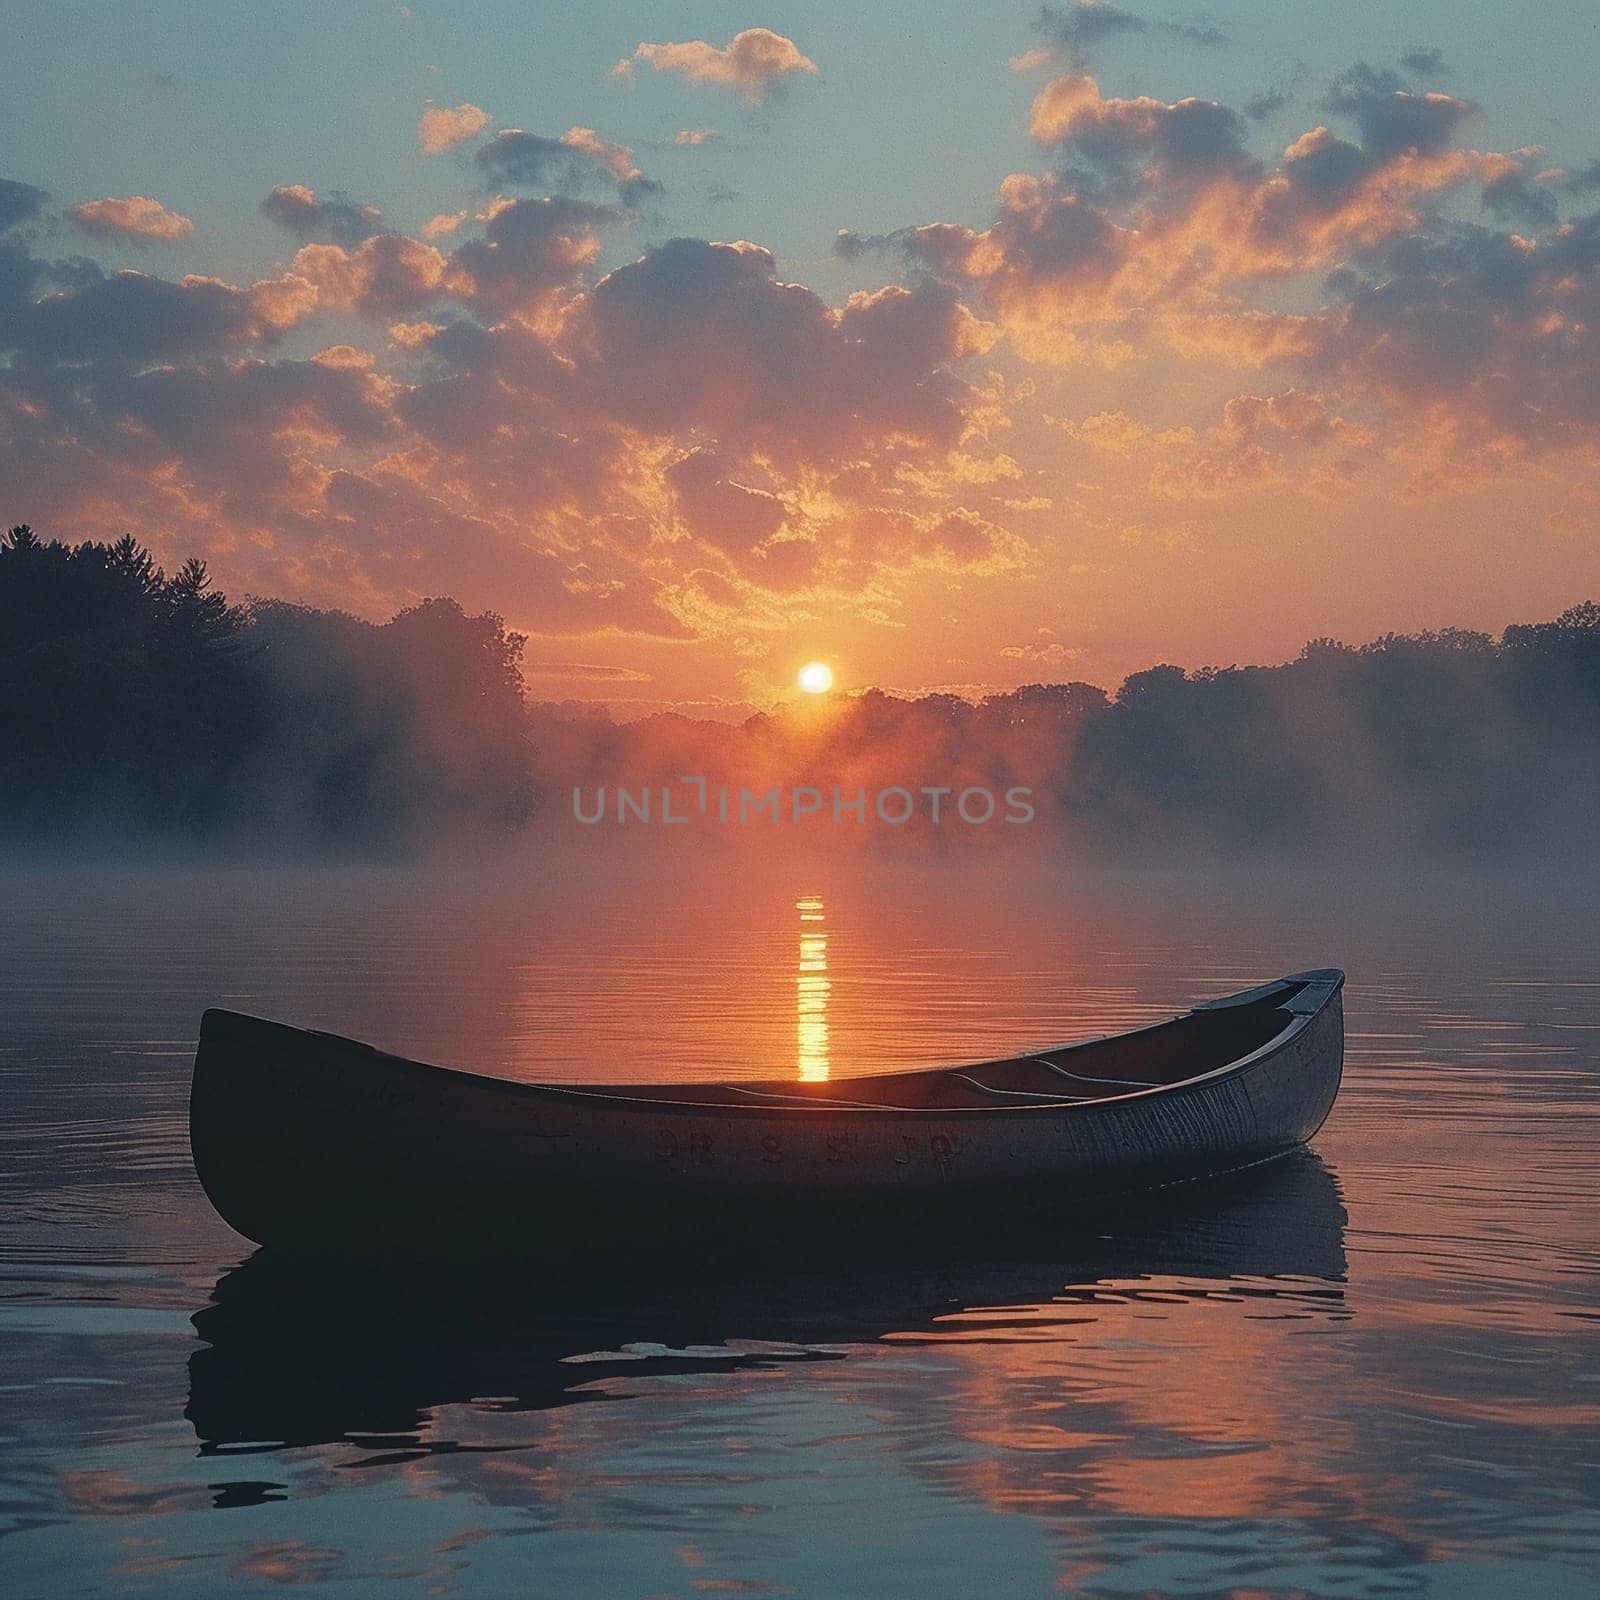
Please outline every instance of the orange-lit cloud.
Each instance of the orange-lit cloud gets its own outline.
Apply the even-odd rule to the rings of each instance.
[[[475,164],[489,181],[497,184],[572,192],[592,187],[595,183],[614,184],[625,198],[660,188],[644,176],[628,147],[602,139],[593,128],[574,126],[557,139],[517,129],[505,129],[474,155]]]
[[[624,57],[612,70],[615,76],[630,77],[634,62],[644,62],[656,70],[677,73],[691,82],[719,84],[735,88],[741,99],[750,104],[759,103],[774,83],[794,73],[815,74],[820,70],[791,39],[763,27],[754,27],[738,32],[725,47],[715,47],[703,39],[677,43],[640,43],[631,58]]]
[[[450,263],[436,247],[393,233],[381,233],[366,239],[351,250],[337,244],[309,244],[296,253],[291,269],[314,288],[320,308],[342,307],[391,318],[424,306],[442,289]]]
[[[319,198],[310,187],[302,185],[278,185],[271,190],[259,207],[262,214],[290,231],[303,237],[326,237],[343,244],[358,243],[382,229],[382,212],[375,206],[357,203],[339,193]]]
[[[1162,500],[1214,500],[1289,481],[1298,474],[1302,488],[1321,494],[1338,493],[1363,469],[1363,458],[1379,442],[1371,429],[1333,412],[1321,396],[1292,388],[1274,395],[1241,394],[1225,403],[1220,420],[1212,426],[1161,429],[1121,411],[1095,413],[1080,419],[1056,419],[1066,436],[1114,457],[1151,459],[1148,489]]]
[[[594,129],[575,125],[562,135],[562,142],[570,147],[581,151],[607,168],[619,183],[626,183],[640,178],[643,174],[634,159],[632,151],[625,146],[601,139]]]
[[[890,234],[840,236],[856,289],[827,298],[755,241],[652,237],[660,193],[630,148],[581,123],[558,135],[505,129],[477,144],[450,209],[406,221],[334,189],[274,186],[259,210],[291,238],[289,263],[252,282],[139,273],[49,257],[49,196],[25,183],[0,187],[0,479],[20,487],[9,514],[71,537],[135,530],[172,555],[210,554],[225,585],[389,612],[428,593],[453,592],[535,634],[584,637],[583,658],[614,666],[596,640],[715,647],[729,674],[748,672],[777,638],[807,650],[824,621],[861,641],[969,634],[961,681],[1072,664],[1097,638],[1124,639],[1168,584],[1166,627],[1192,625],[1194,572],[1225,599],[1239,590],[1235,529],[1276,504],[1335,511],[1344,496],[1428,498],[1548,474],[1527,527],[1554,541],[1592,538],[1594,506],[1557,474],[1592,483],[1600,442],[1600,224],[1583,171],[1462,143],[1482,115],[1460,97],[1421,92],[1370,66],[1339,75],[1301,131],[1264,148],[1251,119],[1213,101],[1110,95],[1078,59],[1106,18],[1076,7],[1069,28],[1044,27],[1053,72],[1030,108],[1039,170],[1005,174],[986,222],[927,220]],[[651,66],[758,91],[801,67],[734,47],[707,70],[640,55]],[[471,105],[425,113],[423,143],[445,150],[485,131],[489,117]],[[1099,634],[1061,624],[1067,594],[1099,616]]]
[[[171,210],[159,201],[145,196],[136,195],[128,198],[104,198],[71,206],[65,214],[72,225],[82,233],[105,238],[126,238],[135,241],[171,243],[188,237],[195,229],[191,219]]]
[[[1363,121],[1369,140],[1361,147],[1318,127],[1292,143],[1274,169],[1249,151],[1243,118],[1216,102],[1105,98],[1092,75],[1071,72],[1050,82],[1034,100],[1031,131],[1042,145],[1065,150],[1097,176],[1090,186],[1060,175],[1013,174],[1001,184],[997,219],[986,229],[934,222],[874,240],[843,234],[838,248],[849,258],[875,247],[897,250],[924,271],[983,286],[988,305],[1028,352],[1043,359],[1125,359],[1134,333],[1179,326],[1192,316],[1210,317],[1257,282],[1300,276],[1335,264],[1346,251],[1370,249],[1417,226],[1425,198],[1473,182],[1490,183],[1520,170],[1516,158],[1450,147],[1449,136],[1472,109],[1452,97],[1347,87],[1340,103]]]
[[[431,154],[443,153],[473,138],[487,126],[491,119],[489,113],[470,102],[451,107],[428,106],[421,113],[418,124],[418,137],[424,151]]]

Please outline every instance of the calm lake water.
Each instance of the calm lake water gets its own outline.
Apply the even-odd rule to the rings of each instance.
[[[840,860],[792,865],[692,850],[679,856],[461,870],[4,874],[0,981],[0,1593],[21,1596],[270,1594],[295,1583],[352,1593],[653,1597],[725,1592],[811,1596],[1591,1596],[1600,1591],[1600,951],[1594,884],[1386,873],[1061,875],[1024,859],[894,866]],[[211,1214],[188,1163],[184,1099],[199,1012],[216,1003],[356,1035],[423,1058],[520,1077],[817,1076],[961,1059],[1130,1026],[1284,972],[1329,963],[1349,970],[1346,1086],[1314,1152],[1166,1218],[1129,1218],[1030,1257],[792,1269],[772,1259],[739,1280],[665,1263],[652,1280],[345,1273],[331,1281],[254,1251]]]

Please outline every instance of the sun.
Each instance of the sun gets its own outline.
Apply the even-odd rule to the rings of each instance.
[[[809,694],[819,695],[827,692],[833,685],[833,673],[828,665],[819,661],[812,661],[803,666],[799,671],[797,681],[800,689]]]

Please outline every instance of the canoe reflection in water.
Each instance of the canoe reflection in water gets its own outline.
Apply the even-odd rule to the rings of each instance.
[[[438,1437],[437,1408],[468,1403],[499,1412],[538,1411],[616,1396],[597,1379],[849,1359],[849,1347],[934,1330],[940,1320],[977,1306],[1002,1318],[1009,1307],[1031,1307],[1030,1326],[1094,1322],[1098,1306],[1147,1293],[1170,1308],[1175,1298],[1252,1297],[1279,1306],[1284,1315],[1343,1315],[1345,1212],[1335,1178],[1314,1154],[1299,1151],[1253,1173],[1186,1189],[1180,1201],[1127,1207],[1065,1245],[1008,1209],[974,1217],[965,1238],[987,1237],[988,1249],[956,1255],[929,1247],[916,1259],[885,1263],[855,1254],[847,1266],[755,1266],[720,1277],[716,1268],[555,1272],[530,1265],[321,1264],[265,1250],[224,1274],[193,1324],[207,1345],[190,1358],[188,1417],[207,1456],[342,1442],[370,1451],[369,1464],[474,1447]]]

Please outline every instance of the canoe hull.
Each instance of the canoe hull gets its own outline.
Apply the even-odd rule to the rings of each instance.
[[[215,1208],[234,1229],[258,1243],[328,1251],[526,1250],[537,1253],[587,1252],[614,1244],[642,1252],[847,1230],[921,1228],[999,1200],[1012,1215],[1021,1204],[1077,1216],[1084,1203],[1199,1179],[1272,1159],[1306,1142],[1323,1123],[1339,1086],[1343,1049],[1342,999],[1335,984],[1281,1039],[1236,1065],[1169,1087],[1077,1105],[935,1111],[827,1106],[714,1105],[614,1098],[459,1073],[403,1060],[348,1041],[218,1011],[205,1015],[191,1098],[191,1140],[200,1179]]]

